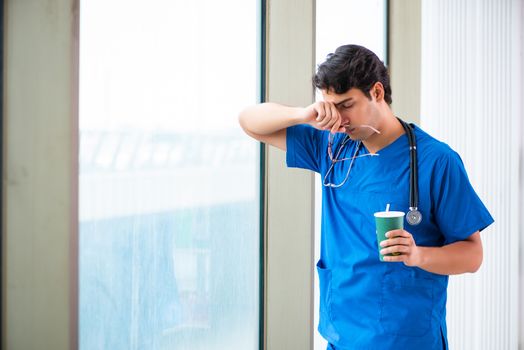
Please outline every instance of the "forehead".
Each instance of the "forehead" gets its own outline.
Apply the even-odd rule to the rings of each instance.
[[[357,100],[365,97],[365,96],[362,92],[362,91],[356,88],[351,88],[351,89],[344,93],[340,94],[336,94],[332,89],[326,90],[322,90],[322,94],[325,102],[331,102],[335,104],[339,103],[342,101],[346,101],[349,99]]]

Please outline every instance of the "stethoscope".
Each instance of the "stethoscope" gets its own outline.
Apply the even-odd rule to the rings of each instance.
[[[406,216],[406,221],[411,225],[418,225],[422,220],[422,215],[418,209],[418,174],[417,151],[417,147],[416,138],[414,132],[413,133],[414,124],[409,124],[397,117],[397,118],[402,125],[407,135],[409,144],[410,154],[410,191],[409,210]]]
[[[417,150],[416,138],[413,131],[414,127],[414,124],[409,124],[397,117],[405,131],[409,142],[410,160],[410,189],[409,210],[406,216],[406,221],[412,226],[420,224],[422,220],[422,215],[418,209],[418,173]],[[334,167],[335,162],[334,160],[324,178],[323,185],[334,188],[341,187],[346,182],[354,160],[357,156],[358,151],[361,145],[360,141],[356,148],[354,156],[351,158],[351,162],[346,177],[343,182],[337,185],[329,183],[326,183],[326,179]],[[350,138],[346,136],[341,145],[334,159],[338,159],[341,151]]]

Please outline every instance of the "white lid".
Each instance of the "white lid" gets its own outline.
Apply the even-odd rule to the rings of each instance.
[[[396,211],[381,211],[383,212],[378,212],[374,213],[374,216],[376,217],[385,218],[402,217],[406,214],[404,212]]]

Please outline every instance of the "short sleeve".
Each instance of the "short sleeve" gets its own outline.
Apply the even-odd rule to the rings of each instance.
[[[320,172],[320,167],[322,152],[327,152],[327,147],[324,135],[325,133],[308,125],[295,125],[297,126],[288,127],[286,135],[286,162],[288,167],[308,169],[316,172]]]
[[[432,195],[434,203],[434,213],[436,221],[441,231],[444,235],[446,239],[446,244],[465,239],[477,231],[481,231],[494,222],[493,218],[473,188],[469,180],[463,163],[460,157],[456,152],[449,150],[449,152],[437,161],[432,188]]]

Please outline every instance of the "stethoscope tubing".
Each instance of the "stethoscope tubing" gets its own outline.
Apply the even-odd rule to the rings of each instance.
[[[421,215],[418,209],[419,196],[418,185],[418,167],[417,148],[417,144],[415,135],[413,131],[414,125],[406,123],[401,118],[397,118],[403,127],[407,135],[409,144],[410,156],[410,210],[408,214],[408,222],[413,225],[419,224],[421,219]],[[410,214],[413,220],[409,220]]]

